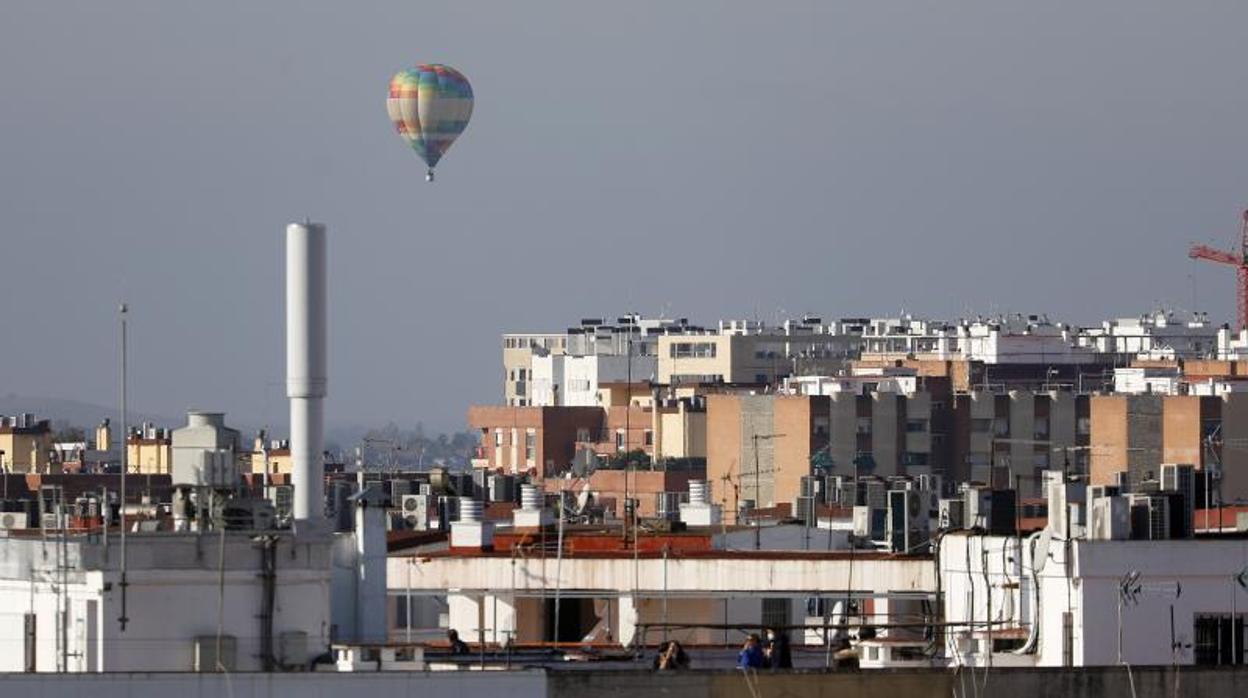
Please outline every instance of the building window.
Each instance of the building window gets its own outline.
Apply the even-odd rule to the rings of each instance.
[[[494,444],[496,448],[501,448],[504,444],[503,433],[502,429],[494,429]]]
[[[527,462],[531,463],[535,460],[536,446],[536,433],[534,429],[527,429],[525,436],[525,458]]]
[[[671,345],[669,349],[670,358],[716,358],[717,352],[717,346],[715,342],[676,342]]]
[[[1002,437],[1008,437],[1010,432],[1008,419],[1001,417],[994,419],[993,429],[995,436]]]
[[[921,419],[911,419],[906,421],[906,431],[909,433],[920,433],[928,431],[928,421]]]
[[[648,429],[643,432],[643,441],[645,446],[653,446],[654,440],[653,430]]]
[[[1244,665],[1244,614],[1196,614],[1194,620],[1194,652],[1196,665]]]
[[[590,441],[590,429],[582,427],[577,429],[576,441],[584,443]]]
[[[860,435],[870,435],[872,431],[871,417],[859,417],[857,421],[857,433]]]
[[[971,431],[978,433],[986,433],[992,431],[993,419],[986,419],[978,418],[971,420]]]
[[[908,466],[927,466],[929,463],[929,454],[922,452],[906,452],[904,455],[904,464]]]
[[[617,451],[621,451],[625,450],[626,445],[626,441],[625,434],[624,430],[617,430],[615,435],[616,449]]]
[[[1034,425],[1034,433],[1033,438],[1037,440],[1048,439],[1050,428],[1049,418],[1036,418]]]
[[[791,598],[763,598],[762,603],[762,614],[761,623],[762,627],[782,628],[791,624]]]
[[[1076,430],[1079,435],[1090,435],[1090,417],[1078,417],[1076,424]]]

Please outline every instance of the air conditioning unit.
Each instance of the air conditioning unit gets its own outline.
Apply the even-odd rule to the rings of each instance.
[[[814,496],[798,496],[795,501],[794,513],[796,518],[803,522],[806,526],[814,526],[817,522],[816,502],[819,500]]]
[[[965,527],[965,500],[960,498],[939,499],[938,528],[942,530],[957,530]]]
[[[860,480],[858,483],[858,501],[863,502],[867,506],[883,509],[887,508],[887,500],[888,486],[884,481],[876,479]]]
[[[29,528],[29,516],[23,512],[5,512],[0,514],[0,529],[7,530],[21,530]]]
[[[1048,507],[1048,529],[1063,540],[1076,537],[1074,533],[1075,529],[1084,523],[1076,512],[1082,512],[1087,492],[1087,487],[1066,481],[1061,471],[1045,471],[1044,484]]]
[[[933,493],[937,499],[943,494],[943,486],[942,477],[937,474],[923,473],[918,475],[916,480],[918,489]]]
[[[293,503],[294,489],[292,485],[278,485],[270,488],[270,498],[273,504],[276,517],[281,521],[289,520],[293,515]]]
[[[411,493],[412,484],[410,480],[401,479],[389,480],[389,489],[391,506],[396,505],[401,501],[403,496]]]
[[[427,495],[410,494],[402,496],[400,501],[402,516],[414,530],[426,530],[431,520],[434,507],[433,498]]]
[[[1171,538],[1171,500],[1165,494],[1134,494],[1128,495],[1131,508],[1131,535],[1132,539],[1153,540],[1163,540]]]
[[[1117,496],[1122,494],[1117,486],[1113,485],[1089,485],[1087,489],[1086,499],[1089,503],[1098,498]]]
[[[1131,508],[1128,499],[1122,496],[1104,496],[1090,499],[1088,536],[1089,540],[1124,540],[1131,538]]]
[[[1171,517],[1179,519],[1175,527],[1176,538],[1190,538],[1193,534],[1192,530],[1195,508],[1197,501],[1197,482],[1195,466],[1190,464],[1161,464],[1161,488],[1163,492],[1179,494],[1180,511],[1175,511]]]
[[[494,502],[514,502],[516,499],[516,479],[514,475],[493,475],[488,477],[486,490],[487,489],[489,501]]]
[[[866,506],[854,506],[853,511],[853,531],[855,536],[874,541],[881,541],[886,538],[886,534],[888,513],[886,509]]]
[[[802,476],[800,480],[800,497],[812,498],[821,497],[824,483],[823,478],[816,476]]]
[[[892,550],[899,553],[907,553],[918,552],[930,539],[930,524],[929,513],[924,494],[914,489],[894,490],[888,492],[887,540]]]
[[[824,477],[823,488],[823,498],[825,504],[839,504],[843,506],[851,506],[853,501],[845,502],[846,496],[843,491],[843,477],[834,475]]]
[[[994,535],[1011,535],[1015,532],[1016,520],[1015,492],[1011,490],[996,490],[985,487],[969,487],[964,491],[966,504],[964,513],[965,517],[964,525],[968,528],[982,528]]]

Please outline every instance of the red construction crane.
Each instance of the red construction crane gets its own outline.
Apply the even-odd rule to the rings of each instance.
[[[1241,246],[1237,252],[1232,252],[1216,249],[1203,245],[1193,245],[1189,250],[1189,257],[1234,266],[1237,272],[1237,318],[1239,330],[1248,328],[1248,211],[1245,211],[1241,231]]]

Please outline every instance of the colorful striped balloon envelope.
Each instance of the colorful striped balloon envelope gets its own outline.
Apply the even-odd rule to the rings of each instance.
[[[424,64],[399,72],[391,79],[387,107],[390,118],[399,134],[428,166],[426,180],[433,181],[433,169],[467,125],[473,109],[473,94],[470,84],[462,74],[451,67],[439,64]]]

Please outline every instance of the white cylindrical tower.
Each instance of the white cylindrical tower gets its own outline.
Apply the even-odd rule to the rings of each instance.
[[[290,401],[290,449],[294,490],[293,515],[297,521],[318,520],[324,518],[323,463],[324,398],[327,392],[326,228],[322,223],[289,224],[286,231],[286,290],[287,394]]]

